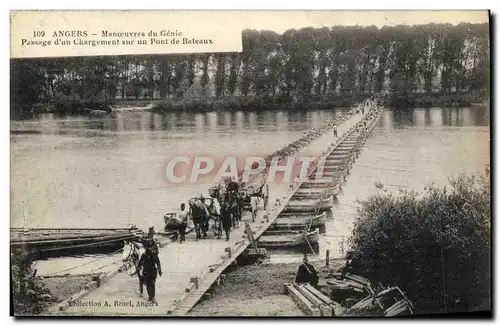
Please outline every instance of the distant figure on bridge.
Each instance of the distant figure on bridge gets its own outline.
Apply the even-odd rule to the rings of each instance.
[[[337,138],[338,137],[337,130],[337,126],[335,123],[334,127],[333,132],[334,130],[334,137]]]
[[[227,194],[226,193],[225,197],[222,202],[221,209],[221,216],[222,226],[225,232],[226,237],[226,241],[229,241],[230,236],[230,232],[232,224],[232,215],[229,200],[229,195]]]
[[[185,239],[185,234],[188,221],[188,211],[186,207],[185,203],[181,203],[180,208],[181,209],[177,212],[177,216],[180,222],[179,225],[178,229],[180,237],[179,243],[181,243],[186,240]]]
[[[150,248],[146,248],[146,252],[142,256],[139,262],[139,270],[143,269],[142,270],[142,278],[147,290],[148,294],[148,301],[155,302],[155,285],[157,274],[162,275],[161,265],[159,260],[158,253]]]
[[[254,195],[250,198],[251,207],[252,219],[253,222],[257,221],[256,220],[256,215],[258,207],[258,197]]]
[[[151,239],[154,239],[154,236],[156,233],[154,229],[154,226],[150,225],[152,226],[149,227],[148,234],[147,236]]]
[[[317,272],[314,267],[314,266],[309,263],[307,255],[305,255],[303,259],[303,263],[299,266],[296,276],[295,283],[302,284],[308,283],[314,286],[318,284],[319,277]]]
[[[209,229],[210,212],[209,211],[208,207],[205,203],[205,199],[203,195],[203,193],[200,197],[200,201],[205,212],[205,217],[202,221],[201,225],[203,233],[203,237],[205,238],[207,237],[207,233]]]

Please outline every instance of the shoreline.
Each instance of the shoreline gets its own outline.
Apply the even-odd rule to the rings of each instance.
[[[103,116],[118,112],[136,112],[149,111],[161,114],[173,112],[205,113],[210,112],[253,111],[295,110],[300,111],[332,109],[350,107],[376,94],[360,94],[345,96],[334,96],[323,99],[316,99],[308,101],[282,101],[274,99],[260,99],[252,97],[238,97],[234,96],[217,98],[196,98],[185,100],[161,99],[116,99],[111,102],[108,111],[96,112]],[[476,95],[467,93],[446,95],[433,93],[428,94],[418,93],[411,96],[403,96],[387,94],[379,96],[379,105],[384,106],[392,110],[406,110],[414,108],[449,107],[475,107],[488,105],[489,100]],[[48,113],[64,115],[93,115],[93,112],[82,113],[72,112],[68,107],[68,110],[57,110],[50,104],[40,103],[26,110],[20,109],[11,112],[11,116],[27,114],[37,114]]]

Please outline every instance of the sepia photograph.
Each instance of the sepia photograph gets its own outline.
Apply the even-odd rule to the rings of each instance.
[[[490,11],[464,11],[323,11],[163,11],[11,12],[10,105],[10,277],[11,315],[17,317],[170,317],[368,317],[471,316],[492,317],[491,138],[491,88]],[[197,24],[181,23],[191,14]]]

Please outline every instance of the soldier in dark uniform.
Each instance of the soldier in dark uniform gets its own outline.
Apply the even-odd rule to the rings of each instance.
[[[205,206],[201,201],[200,199],[196,199],[192,207],[192,215],[196,233],[196,241],[198,241],[201,237],[202,231],[206,234],[204,223],[205,221],[208,217],[207,215],[208,211]]]
[[[202,220],[201,227],[203,234],[203,238],[207,237],[207,233],[209,229],[209,219],[210,217],[208,213],[208,208],[206,204],[205,203],[205,199],[203,195],[200,196],[200,200],[203,210],[205,211],[203,215],[204,217]]]
[[[158,253],[159,251],[158,245],[154,237],[156,233],[154,229],[154,226],[150,226],[148,232],[147,236],[146,243],[145,247],[149,246],[153,247],[151,248]]]
[[[142,278],[147,290],[148,294],[148,301],[155,301],[155,285],[157,274],[162,275],[162,271],[160,262],[158,257],[158,253],[151,247],[146,247],[146,252],[142,256],[139,262],[139,269],[143,268],[142,269]]]
[[[228,205],[228,198],[227,193],[226,195],[223,202],[221,206],[221,212],[222,226],[225,232],[226,237],[226,241],[229,241],[231,226],[232,226],[231,213],[230,209]]]

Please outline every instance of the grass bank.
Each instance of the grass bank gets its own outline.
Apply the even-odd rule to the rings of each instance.
[[[84,289],[85,285],[92,281],[92,275],[68,275],[66,276],[49,277],[41,278],[41,281],[50,292],[52,296],[56,302],[60,302],[66,299],[72,295],[79,292]]]

